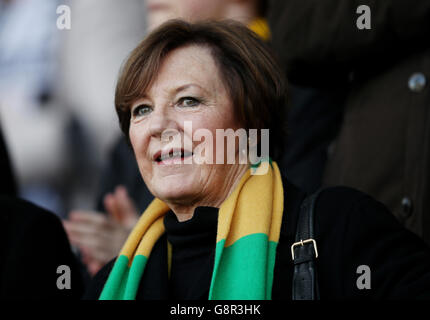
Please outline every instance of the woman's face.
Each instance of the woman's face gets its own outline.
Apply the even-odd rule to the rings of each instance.
[[[163,61],[158,74],[153,83],[142,97],[132,104],[129,135],[142,177],[153,195],[164,201],[188,204],[195,203],[212,203],[229,184],[231,179],[239,169],[240,164],[197,164],[193,159],[192,152],[195,152],[197,146],[204,141],[192,141],[193,134],[200,129],[208,129],[216,138],[216,129],[226,129],[230,128],[236,131],[240,126],[234,115],[234,109],[229,94],[222,81],[217,67],[208,48],[201,46],[191,45],[171,51]],[[173,159],[166,159],[162,157],[172,151],[179,150],[178,157]],[[209,154],[216,151],[216,144],[214,140],[213,147],[205,156],[212,156],[215,163],[215,155]],[[186,129],[185,121],[192,125],[192,130]],[[166,139],[163,133],[172,136]],[[183,163],[186,158],[191,164]],[[238,146],[233,152],[238,153]]]

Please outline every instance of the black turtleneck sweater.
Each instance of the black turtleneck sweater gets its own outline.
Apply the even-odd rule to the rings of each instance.
[[[182,222],[178,221],[175,214],[171,211],[166,214],[164,221],[166,232],[155,244],[150,256],[140,283],[136,299],[148,300],[167,299],[194,300],[207,300],[208,298],[214,261],[217,229],[218,209],[211,207],[196,207],[192,219]],[[114,263],[112,259],[96,276],[85,294],[84,299],[98,299],[105,282]],[[170,277],[168,275],[168,267],[167,241],[172,245],[172,257]]]
[[[360,192],[343,187],[325,189],[318,198],[315,214],[315,236],[318,248],[317,269],[318,282],[321,299],[369,299],[430,298],[430,248],[413,234],[403,228],[383,205]],[[179,223],[172,211],[166,215],[165,224],[167,232],[155,244],[146,266],[135,299],[207,299],[210,286],[215,246],[218,209],[201,207],[196,209],[193,219]],[[284,213],[276,256],[272,294],[272,299],[284,299],[288,300],[292,298],[292,280],[294,269],[290,248],[294,240],[297,220],[305,194],[284,180]],[[114,261],[110,261],[95,277],[84,298],[89,299],[98,299],[113,265]],[[362,265],[371,267],[371,290],[362,290],[357,287],[357,268]],[[167,253],[167,238],[172,244],[172,255],[171,278],[168,280]]]
[[[218,209],[210,207],[197,207],[193,216],[189,221],[179,222],[175,214],[171,210],[165,215],[164,223],[168,242],[172,245],[172,255],[171,270],[169,282],[169,298],[174,299],[196,299],[203,298],[207,299],[209,291],[214,260],[217,228]]]

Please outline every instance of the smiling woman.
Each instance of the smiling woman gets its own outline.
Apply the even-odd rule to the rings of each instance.
[[[197,45],[190,45],[173,50],[164,58],[156,77],[142,97],[132,104],[129,134],[141,174],[152,194],[168,203],[181,221],[191,217],[195,207],[199,205],[216,207],[220,206],[240,178],[247,169],[247,165],[238,164],[229,166],[192,163],[188,166],[177,163],[173,157],[165,158],[171,152],[181,158],[192,153],[198,143],[192,140],[192,132],[187,134],[184,129],[184,121],[191,121],[194,130],[205,128],[215,135],[216,129],[231,128],[236,129],[242,126],[235,116],[235,112],[228,93],[222,81],[209,48]],[[162,135],[174,130],[182,139],[172,139],[192,146],[191,150],[181,151],[182,145],[163,141]],[[162,156],[162,161],[155,161]]]
[[[285,88],[280,69],[264,43],[243,25],[231,22],[212,22],[191,24],[179,21],[170,21],[156,29],[131,53],[122,70],[118,81],[115,102],[121,128],[130,141],[143,179],[156,198],[144,212],[116,259],[108,264],[97,275],[85,297],[92,299],[294,299],[292,287],[310,288],[317,298],[375,298],[430,297],[430,250],[425,244],[401,227],[385,207],[366,195],[351,189],[340,187],[323,190],[314,202],[315,214],[314,239],[294,239],[302,202],[307,196],[281,175],[275,160],[281,154],[284,129]],[[216,136],[217,130],[230,130],[269,129],[271,134],[269,154],[273,157],[254,166],[238,161],[231,163],[186,162],[204,142],[192,138],[199,129]],[[372,274],[371,290],[363,291],[357,285],[357,267],[368,265]],[[316,265],[318,280],[293,276],[294,264],[304,268],[310,260]],[[216,144],[206,151],[213,155],[225,150]],[[235,157],[240,158],[241,144],[235,146]],[[251,174],[267,165],[268,170],[260,174]],[[305,252],[307,259],[296,258]],[[192,123],[192,129],[187,130],[187,123]],[[265,141],[257,138],[257,146]]]
[[[115,97],[115,104],[122,131],[129,137],[130,118],[136,116],[131,114],[132,107],[138,107],[137,111],[139,115],[152,111],[153,106],[144,103],[148,89],[157,80],[155,75],[159,75],[162,67],[170,66],[164,59],[170,59],[176,49],[187,50],[187,52],[174,53],[183,58],[188,53],[193,52],[193,57],[188,59],[186,67],[178,64],[169,67],[177,69],[171,71],[190,75],[186,83],[177,83],[177,88],[170,88],[176,96],[181,92],[180,101],[169,101],[177,107],[197,107],[197,104],[207,104],[218,97],[218,92],[227,95],[234,109],[234,119],[246,128],[270,128],[272,132],[270,155],[275,158],[282,154],[286,129],[284,124],[285,114],[285,85],[284,78],[274,60],[270,48],[251,31],[239,24],[232,21],[224,22],[225,26],[215,23],[193,25],[173,20],[177,28],[165,29],[159,28],[152,33],[131,53],[122,69],[118,82]],[[177,74],[170,74],[171,79],[179,75]],[[199,83],[203,78],[205,83]],[[211,79],[214,75],[218,79]],[[204,100],[211,98],[211,101]]]
[[[285,100],[283,79],[270,56],[266,47],[252,32],[236,23],[230,23],[229,29],[217,24],[202,24],[197,28],[178,21],[175,28],[160,33],[162,29],[154,32],[132,52],[124,67],[117,86],[116,105],[122,129],[129,138],[134,150],[141,174],[151,193],[169,203],[180,220],[190,219],[196,206],[219,207],[235,187],[248,166],[239,161],[231,165],[214,165],[197,159],[187,166],[179,165],[177,160],[192,155],[201,143],[193,140],[194,133],[204,130],[214,138],[217,129],[258,129],[267,128],[272,130],[273,144],[267,148],[273,157],[280,153],[285,128],[282,123]],[[226,154],[225,150],[218,150],[215,142],[212,149],[205,148],[204,159],[214,159],[218,153]],[[175,136],[179,136],[172,144],[162,140],[162,136]],[[193,132],[184,131],[186,121],[191,122]],[[240,151],[237,145],[234,150],[235,158],[239,157]],[[264,106],[270,106],[270,112],[263,112]],[[235,41],[237,37],[242,37],[242,44]],[[156,161],[162,155],[164,161]],[[169,152],[172,156],[166,159]]]

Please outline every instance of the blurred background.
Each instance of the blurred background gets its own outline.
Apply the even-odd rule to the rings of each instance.
[[[0,122],[15,172],[20,196],[54,212],[63,218],[71,208],[89,209],[95,207],[95,194],[100,178],[101,170],[106,164],[106,155],[119,131],[113,101],[116,78],[121,64],[127,55],[146,34],[145,2],[141,0],[118,1],[114,0],[0,0]],[[70,6],[71,30],[57,28],[57,19],[62,16],[55,11],[60,4]]]

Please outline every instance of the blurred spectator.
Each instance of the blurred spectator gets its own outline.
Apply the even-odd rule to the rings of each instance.
[[[2,0],[0,8],[0,114],[6,140],[10,148],[12,161],[16,172],[20,195],[58,213],[65,212],[60,199],[61,174],[70,164],[67,157],[66,130],[68,118],[64,111],[52,103],[51,97],[55,87],[56,53],[58,46],[58,31],[55,27],[57,1],[47,0],[14,0],[6,1]]]
[[[113,1],[97,0],[76,1],[42,0],[0,0],[0,114],[6,140],[9,145],[21,196],[65,217],[68,210],[74,207],[91,208],[93,203],[100,171],[106,160],[106,152],[119,132],[114,116],[113,95],[115,80],[122,60],[141,38],[145,27],[144,5],[142,0]],[[71,8],[71,30],[57,30],[57,7],[62,3]]]
[[[428,195],[430,191],[430,155],[429,151],[430,125],[430,91],[427,83],[430,76],[430,44],[428,40],[430,33],[430,3],[424,0],[400,1],[389,0],[385,1],[368,0],[364,1],[273,0],[270,15],[274,46],[280,54],[290,80],[305,85],[339,87],[347,83],[350,87],[345,105],[343,122],[340,132],[332,146],[324,177],[324,185],[347,185],[366,192],[385,204],[404,225],[430,243],[430,199]],[[370,29],[359,29],[356,22],[360,15],[356,9],[362,5],[367,5],[370,10]]]
[[[60,220],[52,213],[21,199],[5,195],[0,195],[0,244],[0,299],[78,299],[83,295],[84,286],[79,263],[71,249]],[[59,289],[56,282],[63,272],[57,273],[58,267],[64,265],[70,268],[70,289]]]
[[[231,0],[184,0],[180,1],[174,0],[147,0],[148,20],[149,31],[170,19],[182,19],[191,22],[207,20],[217,20],[232,19],[243,23],[249,26],[255,20],[263,18],[267,9],[267,0],[245,0],[241,1]]]
[[[21,199],[17,198],[14,193],[15,185],[6,147],[3,142],[2,133],[0,129],[0,176],[2,177],[0,195],[0,299],[80,299],[84,289],[80,266],[71,249],[60,220],[52,213]],[[59,289],[57,285],[57,279],[63,275],[56,272],[59,266],[66,266],[70,268],[69,281],[60,279],[62,284],[69,284],[69,289]]]
[[[141,0],[128,0],[124,1],[108,0],[70,0],[65,2],[71,8],[71,30],[66,30],[61,32],[62,43],[59,62],[61,67],[58,74],[58,99],[66,109],[70,110],[76,115],[80,133],[75,141],[75,145],[88,150],[86,156],[79,155],[83,160],[74,171],[80,173],[73,176],[75,189],[72,193],[76,197],[68,207],[93,208],[97,185],[100,178],[102,168],[106,165],[108,151],[115,139],[119,134],[119,128],[116,121],[113,101],[116,79],[121,63],[129,52],[143,37],[146,27],[145,3]]]

